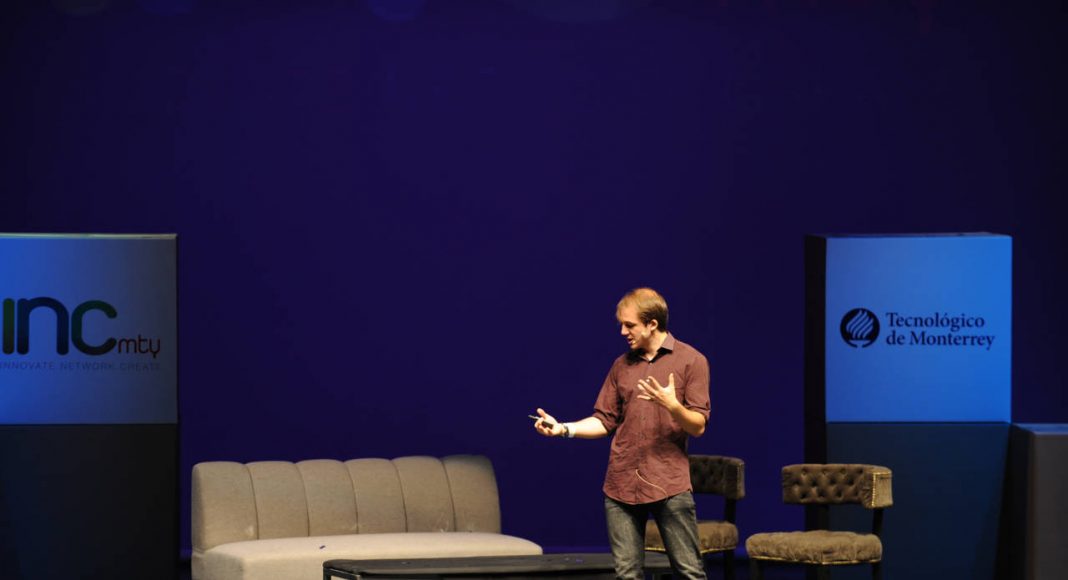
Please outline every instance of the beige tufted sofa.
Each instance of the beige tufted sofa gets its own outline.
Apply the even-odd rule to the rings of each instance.
[[[312,460],[295,463],[275,461],[247,463],[207,462],[194,465],[192,477],[192,576],[194,580],[321,580],[323,560],[336,559],[412,558],[542,554],[541,547],[525,539],[501,534],[498,492],[491,463],[483,456],[457,455],[443,458],[416,456],[393,459]]]

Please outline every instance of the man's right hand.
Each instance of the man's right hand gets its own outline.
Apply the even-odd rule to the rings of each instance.
[[[534,424],[536,431],[542,435],[552,437],[558,437],[565,434],[565,429],[555,418],[548,414],[542,409],[538,407],[537,412],[540,417]]]

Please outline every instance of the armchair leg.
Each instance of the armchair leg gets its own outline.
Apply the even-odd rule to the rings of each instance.
[[[882,580],[882,567],[881,562],[874,562],[872,565],[872,576],[873,580]]]
[[[733,550],[724,552],[723,559],[724,576],[725,580],[735,580],[735,556]]]
[[[759,560],[754,558],[750,558],[750,580],[763,580],[762,564]]]
[[[817,576],[818,580],[830,580],[830,570],[829,566],[817,566]]]

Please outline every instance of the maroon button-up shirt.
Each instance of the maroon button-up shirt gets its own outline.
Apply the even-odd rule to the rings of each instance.
[[[687,452],[688,435],[662,405],[639,398],[638,380],[653,376],[663,386],[668,386],[669,374],[674,373],[676,397],[686,408],[702,414],[707,421],[710,411],[708,361],[699,351],[669,335],[651,362],[635,351],[622,355],[613,363],[595,404],[593,416],[599,419],[613,437],[603,492],[609,497],[626,504],[640,504],[654,502],[692,489]]]

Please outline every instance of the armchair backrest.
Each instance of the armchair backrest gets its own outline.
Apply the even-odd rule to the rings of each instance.
[[[707,493],[720,495],[732,500],[742,499],[745,494],[744,467],[744,461],[738,458],[715,455],[689,455],[691,481],[695,493]]]
[[[783,503],[824,505],[856,503],[868,509],[880,509],[893,505],[891,481],[892,473],[890,469],[882,466],[861,464],[797,464],[785,466],[782,470]]]

